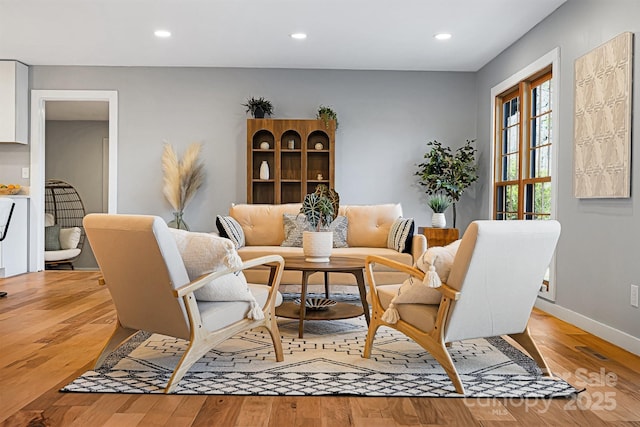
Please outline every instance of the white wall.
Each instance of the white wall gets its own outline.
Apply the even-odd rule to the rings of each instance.
[[[413,175],[430,139],[437,139],[456,147],[475,137],[476,106],[474,102],[475,76],[471,73],[385,72],[313,70],[179,68],[65,67],[35,66],[31,68],[32,89],[78,89],[117,90],[119,97],[119,160],[118,206],[121,213],[153,213],[170,220],[172,209],[162,194],[161,154],[163,141],[169,141],[181,152],[192,142],[198,141],[204,144],[203,154],[207,175],[205,184],[184,212],[187,223],[198,232],[215,229],[215,215],[227,212],[231,202],[246,202],[246,114],[242,105],[249,96],[265,96],[274,103],[276,118],[313,118],[319,104],[329,105],[337,111],[340,123],[336,136],[336,188],[343,204],[360,204],[386,202],[402,202],[405,216],[415,217],[419,225],[429,225],[430,212]],[[474,215],[461,205],[458,226],[464,228]]]
[[[568,0],[565,4],[521,39],[479,71],[477,75],[478,117],[478,138],[486,143],[482,150],[482,181],[478,187],[480,195],[476,209],[480,215],[488,215],[490,210],[489,189],[489,160],[491,132],[490,89],[556,47],[560,47],[560,69],[554,70],[554,78],[558,79],[560,90],[559,105],[554,108],[554,126],[559,126],[560,138],[554,142],[559,147],[559,173],[556,178],[559,186],[558,218],[562,225],[562,233],[557,252],[557,288],[556,303],[561,312],[576,320],[587,318],[596,322],[580,324],[593,330],[615,329],[640,339],[640,310],[630,306],[630,283],[640,283],[640,200],[639,196],[640,180],[638,150],[632,150],[632,197],[628,199],[576,199],[573,195],[573,156],[574,60],[624,31],[637,32],[640,27],[640,2],[636,0]],[[640,53],[639,43],[636,38],[634,50],[634,75],[638,76]],[[640,85],[634,83],[633,96],[635,105],[640,98]],[[640,115],[634,114],[632,120],[633,129],[640,129]],[[638,139],[634,130],[633,140]]]

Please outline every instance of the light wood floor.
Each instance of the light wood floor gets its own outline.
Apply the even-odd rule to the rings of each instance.
[[[523,425],[640,426],[640,358],[537,310],[533,315],[532,328],[534,336],[555,373],[565,378],[575,386],[587,388],[577,399],[528,400],[508,399],[301,397],[272,397],[93,394],[59,393],[58,389],[88,368],[112,330],[115,314],[107,289],[97,285],[97,273],[49,271],[0,280],[0,290],[8,292],[9,296],[0,300],[0,424],[6,426],[288,426],[428,426],[447,425],[518,426]]]

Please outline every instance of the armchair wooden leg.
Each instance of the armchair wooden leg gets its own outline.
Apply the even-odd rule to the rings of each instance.
[[[94,365],[94,369],[101,367],[105,360],[108,355],[118,347],[126,340],[139,331],[123,327],[118,321],[117,325],[108,341],[104,346],[102,351],[96,360]]]
[[[528,326],[523,333],[517,334],[513,334],[509,335],[510,337],[524,348],[534,360],[541,370],[544,376],[552,376],[552,373],[549,367],[530,334]]]
[[[368,331],[364,348],[363,357],[366,358],[370,358],[373,343],[377,330],[381,324],[378,319],[378,316],[374,315],[369,324]]]
[[[450,356],[446,348],[446,344],[443,342],[438,342],[434,340],[428,343],[423,341],[419,342],[438,362],[443,368],[451,380],[457,393],[464,394],[465,392],[462,382]]]
[[[274,348],[276,356],[276,361],[279,362],[283,361],[284,359],[282,344],[276,317],[274,313],[270,313],[266,312],[265,315],[265,322],[264,326],[268,331],[270,335]]]

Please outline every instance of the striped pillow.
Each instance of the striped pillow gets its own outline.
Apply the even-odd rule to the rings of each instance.
[[[218,215],[216,218],[216,225],[221,237],[228,238],[233,242],[237,250],[245,245],[245,237],[242,228],[238,222],[233,218],[229,216],[224,216]]]
[[[390,229],[387,241],[387,247],[391,249],[395,249],[396,251],[410,253],[411,251],[411,243],[414,232],[414,218],[401,218],[396,219]]]

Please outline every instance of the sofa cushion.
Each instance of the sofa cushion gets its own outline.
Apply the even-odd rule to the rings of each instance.
[[[414,230],[414,222],[413,218],[399,218],[394,221],[390,230],[387,242],[387,247],[402,252],[410,253],[411,240]]]
[[[346,216],[349,224],[347,232],[347,243],[349,247],[362,247],[387,248],[387,241],[391,227],[396,219],[402,216],[402,209],[400,204],[382,204],[380,205],[353,205],[341,206],[338,214]]]
[[[284,230],[283,215],[286,213],[291,214],[295,214],[299,213],[301,206],[300,202],[293,204],[270,205],[254,204],[241,204],[233,205],[229,211],[229,216],[233,217],[240,225],[244,233],[246,246],[280,246],[284,239]]]
[[[288,214],[284,214],[283,218],[285,238],[280,246],[289,247],[302,247],[303,235],[303,231],[311,231],[311,228],[305,216],[301,215]],[[335,220],[329,225],[329,231],[333,231],[333,247],[336,248],[348,247],[347,242],[347,230],[348,222],[346,217],[342,216],[337,216]]]
[[[234,244],[237,249],[245,245],[245,238],[243,230],[239,223],[233,218],[229,216],[225,216],[217,215],[216,220],[216,225],[219,233],[221,237],[227,238],[231,240]]]

